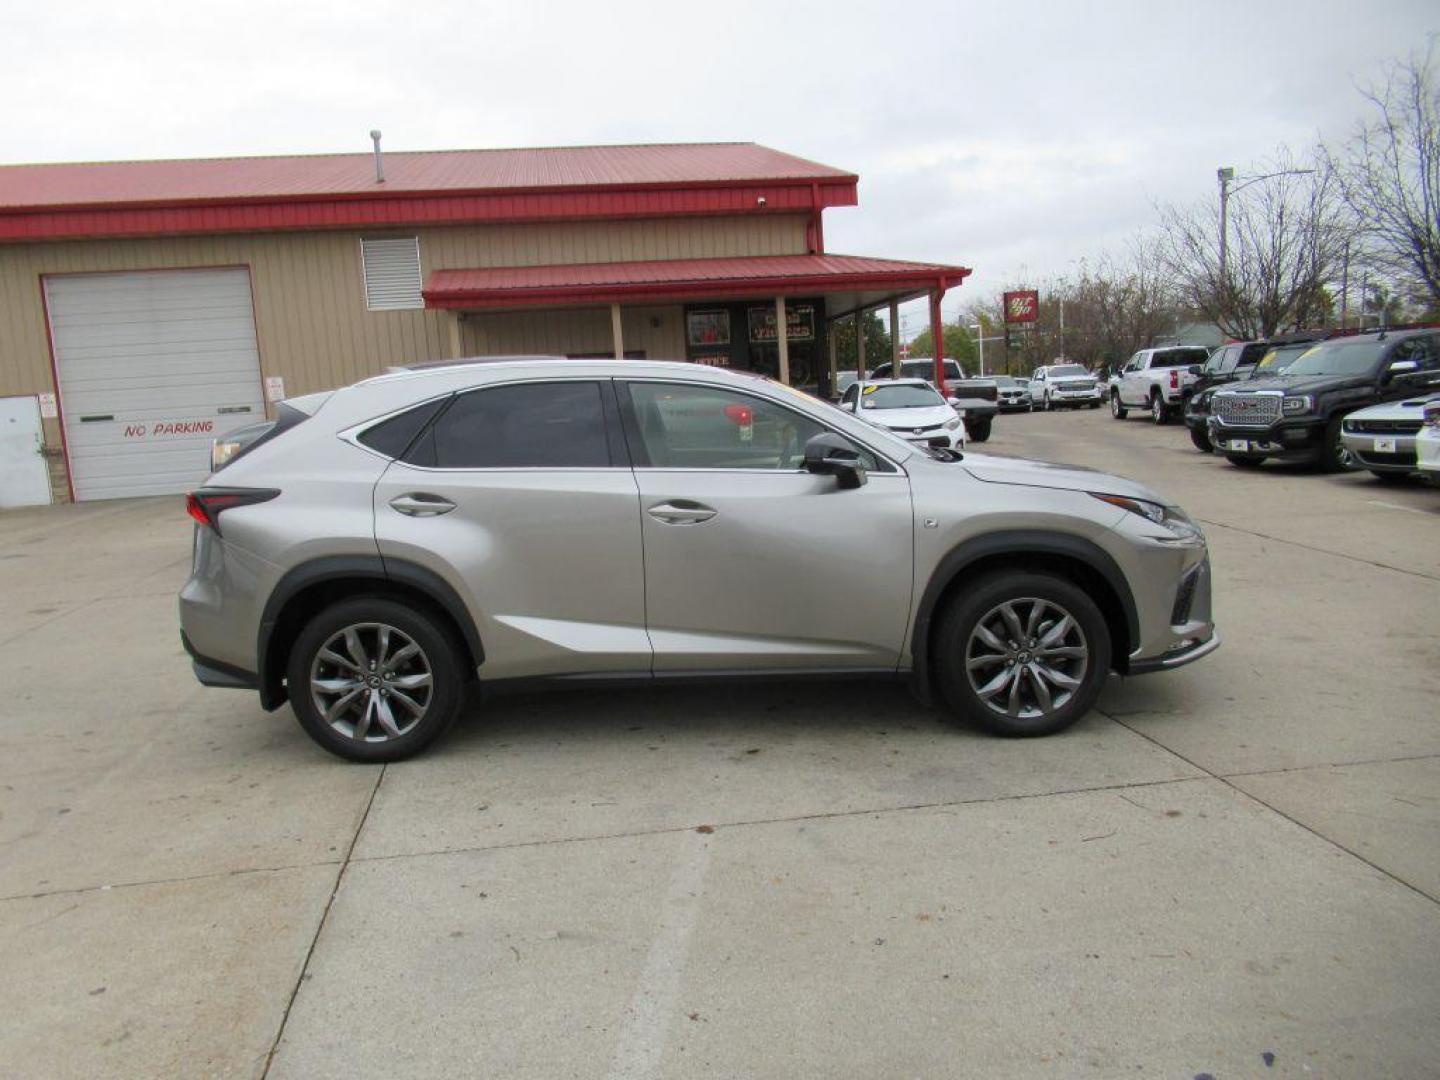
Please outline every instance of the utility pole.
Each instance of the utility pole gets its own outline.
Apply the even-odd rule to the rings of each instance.
[[[1219,211],[1219,272],[1220,286],[1223,291],[1226,278],[1228,233],[1227,210],[1230,183],[1234,178],[1234,169],[1230,167],[1222,167],[1216,170],[1220,189]]]
[[[1350,257],[1350,243],[1348,239],[1345,244],[1342,266],[1342,277],[1341,322],[1341,329],[1348,328],[1348,273]]]
[[[1062,296],[1059,302],[1060,328],[1060,355],[1059,359],[1063,361],[1066,359],[1065,334],[1065,302]]]

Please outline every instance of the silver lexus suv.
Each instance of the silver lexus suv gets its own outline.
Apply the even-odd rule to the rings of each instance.
[[[204,685],[256,689],[266,710],[289,700],[303,728],[326,749],[359,761],[397,760],[424,748],[454,721],[472,681],[487,687],[793,675],[906,677],[923,701],[939,701],[955,718],[1007,736],[1043,735],[1064,729],[1090,709],[1109,671],[1132,674],[1174,668],[1215,650],[1206,539],[1185,513],[1142,485],[1093,471],[914,446],[822,402],[764,378],[675,363],[528,358],[457,362],[401,371],[281,405],[277,420],[216,444],[216,473],[187,500],[196,523],[192,574],[179,596],[183,642]]]

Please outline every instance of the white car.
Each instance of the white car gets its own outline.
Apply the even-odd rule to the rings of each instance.
[[[1355,464],[1383,480],[1402,479],[1418,469],[1417,439],[1425,422],[1424,417],[1428,407],[1440,408],[1440,394],[1386,402],[1358,410],[1344,417],[1341,428],[1341,439]]]
[[[1029,380],[1029,389],[1032,405],[1047,410],[1062,407],[1099,407],[1103,399],[1103,392],[1095,375],[1079,364],[1046,365],[1036,369]]]
[[[1415,440],[1415,445],[1418,468],[1422,476],[1435,486],[1440,487],[1440,400],[1432,400],[1423,409],[1423,425]]]
[[[967,438],[964,422],[943,396],[925,379],[866,380],[852,384],[843,394],[839,407],[874,425],[915,444],[942,449],[962,449]]]

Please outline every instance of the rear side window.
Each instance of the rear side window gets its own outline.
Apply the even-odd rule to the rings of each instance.
[[[421,405],[399,414],[369,428],[358,436],[358,441],[373,450],[390,458],[402,458],[415,439],[448,399],[443,398]]]
[[[429,430],[416,454],[409,455],[418,463],[449,469],[509,468],[600,468],[612,465],[601,386],[595,382],[546,382],[480,389],[458,396]]]

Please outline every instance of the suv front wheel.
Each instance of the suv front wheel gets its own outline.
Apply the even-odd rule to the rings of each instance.
[[[419,752],[447,730],[458,715],[467,682],[458,649],[449,634],[427,614],[384,597],[359,597],[335,603],[315,616],[297,638],[287,666],[288,695],[301,725],[320,746],[342,757],[361,762],[394,762]]]
[[[1112,389],[1110,395],[1110,409],[1112,417],[1118,420],[1124,420],[1127,415],[1127,410],[1123,404],[1117,389]]]
[[[1072,582],[1049,574],[1002,570],[968,586],[945,611],[936,634],[935,671],[941,695],[954,717],[1000,735],[1022,737],[1046,735],[1063,730],[1087,713],[1098,696],[1111,663],[1111,640],[1105,621],[1093,598]]]

